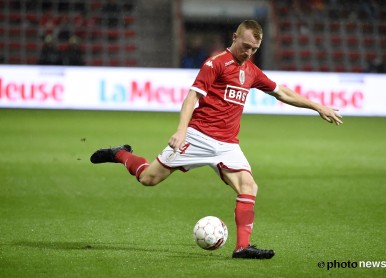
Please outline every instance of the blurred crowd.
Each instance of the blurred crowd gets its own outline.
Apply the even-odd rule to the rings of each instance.
[[[84,28],[94,28],[100,23],[104,26],[113,28],[118,26],[121,17],[122,9],[117,0],[106,0],[100,8],[101,17],[99,22],[97,18],[86,16],[88,8],[84,1],[72,2],[70,8],[68,1],[61,1],[56,9],[65,11],[71,9],[71,18],[66,14],[59,14],[54,11],[52,1],[42,1],[42,7],[43,15],[39,21],[39,36],[42,38],[43,42],[38,61],[39,65],[73,65],[78,66],[85,65],[84,54],[81,46],[82,42],[82,35],[85,33]],[[125,11],[130,11],[134,8],[132,1],[125,1]],[[34,1],[31,1],[27,4],[29,8],[33,8]],[[58,44],[62,45],[59,48]]]
[[[79,45],[79,40],[74,34],[68,39],[68,43],[64,49],[60,50],[57,46],[55,39],[52,34],[47,34],[44,39],[44,42],[41,49],[38,61],[38,65],[66,65],[81,66],[85,64],[84,62],[83,53]]]
[[[120,45],[119,51],[112,47],[111,53],[107,51],[110,41],[104,42],[104,38],[100,34],[106,30],[117,30],[117,26],[126,28],[123,18],[125,14],[129,14],[134,8],[139,6],[136,0],[110,0],[88,1],[75,0],[67,1],[63,0],[55,1],[41,0],[37,1],[28,0],[24,1],[12,1],[0,2],[4,12],[10,11],[22,14],[28,11],[28,16],[23,15],[20,26],[29,24],[29,28],[37,28],[39,40],[38,46],[33,49],[33,58],[37,57],[36,62],[42,65],[85,65],[86,61],[91,65],[106,65],[105,60],[112,59],[114,53],[124,53],[128,47],[122,47],[122,40],[115,39],[113,46]],[[295,18],[299,20],[299,34],[308,35],[315,32],[306,19],[310,17],[319,20],[323,25],[331,19],[350,21],[361,20],[371,24],[375,21],[384,21],[385,0],[282,0],[269,2],[287,7],[287,13],[274,15],[278,17]],[[185,29],[181,38],[182,45],[178,54],[180,59],[173,63],[182,68],[199,68],[207,58],[225,49],[231,43],[231,34],[226,32],[231,20],[225,19],[220,23],[208,20],[202,29],[203,20],[198,23],[190,22],[195,28],[186,29],[187,21],[183,22]],[[376,57],[366,58],[367,67],[363,67],[363,59],[360,70],[364,72],[385,72],[385,54],[377,53]],[[16,50],[8,50],[8,52],[0,53],[0,61],[9,62],[11,54],[17,58]],[[104,63],[93,63],[103,55]],[[262,48],[271,46],[268,40],[262,44]],[[274,16],[262,19],[273,23]],[[94,52],[94,44],[104,45]],[[272,57],[266,58],[273,60],[275,55],[280,56],[272,50]],[[26,41],[13,37],[16,43]],[[20,23],[10,23],[11,27],[15,26]],[[256,55],[262,55],[263,51],[261,49]],[[99,35],[94,35],[94,30],[99,31]],[[116,60],[122,60],[122,55],[120,55]],[[15,64],[22,59],[14,59]],[[216,29],[211,29],[214,25],[218,25]],[[27,57],[19,53],[18,57]],[[3,36],[5,42],[9,37]],[[11,5],[5,8],[4,3]],[[8,42],[8,49],[12,48]],[[381,46],[377,46],[378,53]],[[372,50],[366,49],[367,53]],[[31,16],[35,14],[35,19]],[[25,30],[24,26],[20,30]],[[40,53],[36,53],[38,48]]]

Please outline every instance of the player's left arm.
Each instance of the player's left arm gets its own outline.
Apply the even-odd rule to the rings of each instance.
[[[277,92],[267,92],[273,96],[277,99],[287,104],[298,107],[311,109],[317,111],[322,118],[328,122],[332,123],[336,123],[338,125],[343,123],[342,116],[338,113],[338,109],[333,108],[321,105],[308,99],[304,97],[287,87],[279,85]]]

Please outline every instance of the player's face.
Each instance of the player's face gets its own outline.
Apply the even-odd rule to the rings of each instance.
[[[239,35],[235,33],[233,36],[233,43],[231,47],[231,51],[237,61],[241,64],[242,64],[246,61],[251,58],[252,55],[256,53],[256,52],[260,46],[261,42],[261,40],[257,40],[253,35],[252,30],[248,29],[247,29],[240,35]]]

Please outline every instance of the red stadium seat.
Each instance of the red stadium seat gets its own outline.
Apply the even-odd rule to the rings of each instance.
[[[296,71],[296,66],[293,64],[287,64],[282,66],[281,65],[280,70],[287,71]]]
[[[299,54],[300,54],[300,58],[303,59],[307,59],[307,60],[311,58],[311,51],[307,50],[301,50]]]
[[[299,35],[298,40],[299,44],[302,45],[307,45],[309,43],[310,39],[308,35]]]
[[[295,51],[290,49],[285,49],[281,51],[280,56],[281,59],[289,60],[293,59],[295,55]]]
[[[79,45],[80,51],[84,53],[87,49],[87,48],[85,44],[81,44]]]
[[[22,64],[22,58],[21,60],[20,56],[11,56],[10,58],[9,56],[8,63],[11,64]]]
[[[386,34],[386,23],[382,22],[380,22],[379,25],[378,29],[380,34]]]
[[[38,23],[39,21],[38,15],[33,13],[29,13],[25,15],[26,18],[28,22],[34,25]]]
[[[125,32],[124,30],[124,35],[126,38],[130,37],[134,37],[136,34],[137,33],[133,30],[126,30]]]
[[[340,35],[334,35],[330,37],[330,41],[333,46],[341,46],[342,44],[342,39]]]
[[[18,41],[8,41],[8,44],[10,48],[15,49],[22,49],[23,47],[22,43]]]
[[[94,10],[101,10],[103,6],[103,2],[101,1],[90,1],[90,5],[89,3],[91,9]]]
[[[103,51],[103,45],[101,44],[95,44],[97,43],[93,44],[89,45],[89,46],[91,49],[93,53],[98,53]]]
[[[110,40],[117,40],[119,38],[119,34],[120,35],[118,30],[114,29],[111,29],[106,31],[107,35],[107,38]]]
[[[321,35],[316,35],[314,36],[315,42],[315,43],[319,45],[323,43],[325,41],[325,37]]]
[[[373,47],[375,44],[375,38],[372,36],[367,36],[363,37],[363,44],[367,47]]]
[[[292,44],[293,40],[293,35],[291,34],[284,34],[282,35],[281,35],[279,39],[281,44],[285,46],[290,45],[288,44]]]
[[[90,65],[93,66],[103,66],[103,60],[100,58],[95,58],[91,60]]]
[[[132,16],[124,16],[123,19],[123,23],[126,25],[132,24],[134,21],[134,17]]]
[[[382,37],[380,41],[381,47],[382,49],[386,49],[386,37]]]
[[[281,5],[277,7],[277,10],[280,17],[284,15],[287,15],[290,11],[289,12],[289,7],[286,5]]]
[[[99,29],[92,29],[91,34],[92,39],[96,40],[97,39],[102,39],[103,37],[103,32]]]
[[[339,33],[340,31],[340,22],[338,21],[331,21],[329,25],[330,33]]]
[[[377,56],[378,55],[374,52],[372,51],[370,52],[366,52],[365,55],[366,61],[370,61],[374,60]]]
[[[349,36],[348,36],[346,40],[347,40],[347,43],[350,48],[357,48],[359,43],[359,40],[357,36],[351,35]]]
[[[108,64],[109,66],[118,67],[116,66],[121,66],[122,62],[122,60],[120,59],[111,59]]]
[[[99,16],[91,16],[87,18],[86,17],[84,24],[86,28],[92,28],[90,29],[97,28],[100,23],[101,20]]]
[[[11,37],[15,37],[20,38],[22,36],[23,30],[21,28],[17,27],[12,27],[8,29],[8,35]]]
[[[35,38],[35,39],[37,38],[39,33],[37,28],[31,27],[27,28],[25,30],[25,35],[29,38]]]
[[[355,22],[349,21],[350,22],[346,22],[345,27],[345,31],[346,33],[351,34],[356,31],[357,27],[357,24]]]
[[[287,32],[291,30],[291,22],[288,20],[280,20],[279,24],[279,28],[281,32]]]
[[[350,72],[360,73],[365,71],[364,70],[361,66],[353,66],[350,68]]]
[[[344,57],[344,52],[340,50],[337,50],[332,52],[332,56],[335,61],[339,61],[343,59]]]
[[[316,53],[316,55],[317,59],[322,61],[326,59],[327,57],[327,52],[324,50],[318,50]]]
[[[28,56],[26,59],[26,64],[33,65],[37,64],[37,62],[38,62],[36,57],[32,56]]]
[[[346,72],[346,69],[344,65],[336,65],[334,69],[335,72]]]
[[[129,60],[126,60],[124,65],[127,66],[137,66],[138,64],[138,62],[137,61],[132,59],[127,59]]]
[[[58,45],[58,49],[61,51],[63,51],[67,49],[68,48],[68,44],[66,43],[59,43]]]
[[[109,44],[107,48],[110,53],[113,52],[118,52],[120,49],[120,45],[118,44]]]
[[[306,64],[302,66],[301,69],[303,71],[313,71],[313,66],[310,64]]]
[[[330,71],[330,67],[328,65],[324,64],[325,65],[320,65],[318,69],[319,71],[324,72],[329,72]]]
[[[352,61],[356,61],[360,59],[361,55],[362,54],[358,51],[350,51],[348,54],[349,59]]]
[[[76,30],[74,33],[77,37],[84,40],[86,38],[87,34],[88,33],[86,29],[83,28]]]
[[[367,22],[363,22],[361,25],[361,29],[364,34],[372,34],[375,28],[374,29],[374,24]]]
[[[18,24],[22,21],[22,17],[20,13],[10,13],[9,15],[8,13],[8,18],[10,23],[17,24]]]
[[[136,50],[137,48],[135,45],[131,44],[127,45],[124,47],[124,49],[127,53],[128,52],[132,52]]]
[[[318,21],[315,22],[313,27],[314,31],[318,32],[322,32],[324,31],[326,26],[325,26],[324,22]]]
[[[25,45],[26,49],[31,50],[40,50],[40,46],[39,43],[30,41],[31,42],[27,42]]]

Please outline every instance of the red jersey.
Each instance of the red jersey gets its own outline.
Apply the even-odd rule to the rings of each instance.
[[[276,83],[269,79],[254,63],[249,60],[242,65],[238,65],[231,52],[227,50],[206,60],[202,66],[191,88],[193,90],[203,95],[199,100],[199,105],[194,111],[189,126],[196,129],[209,136],[219,141],[231,143],[239,143],[238,136],[240,128],[241,117],[248,93],[251,88],[256,88],[263,91],[275,91],[277,86]]]

